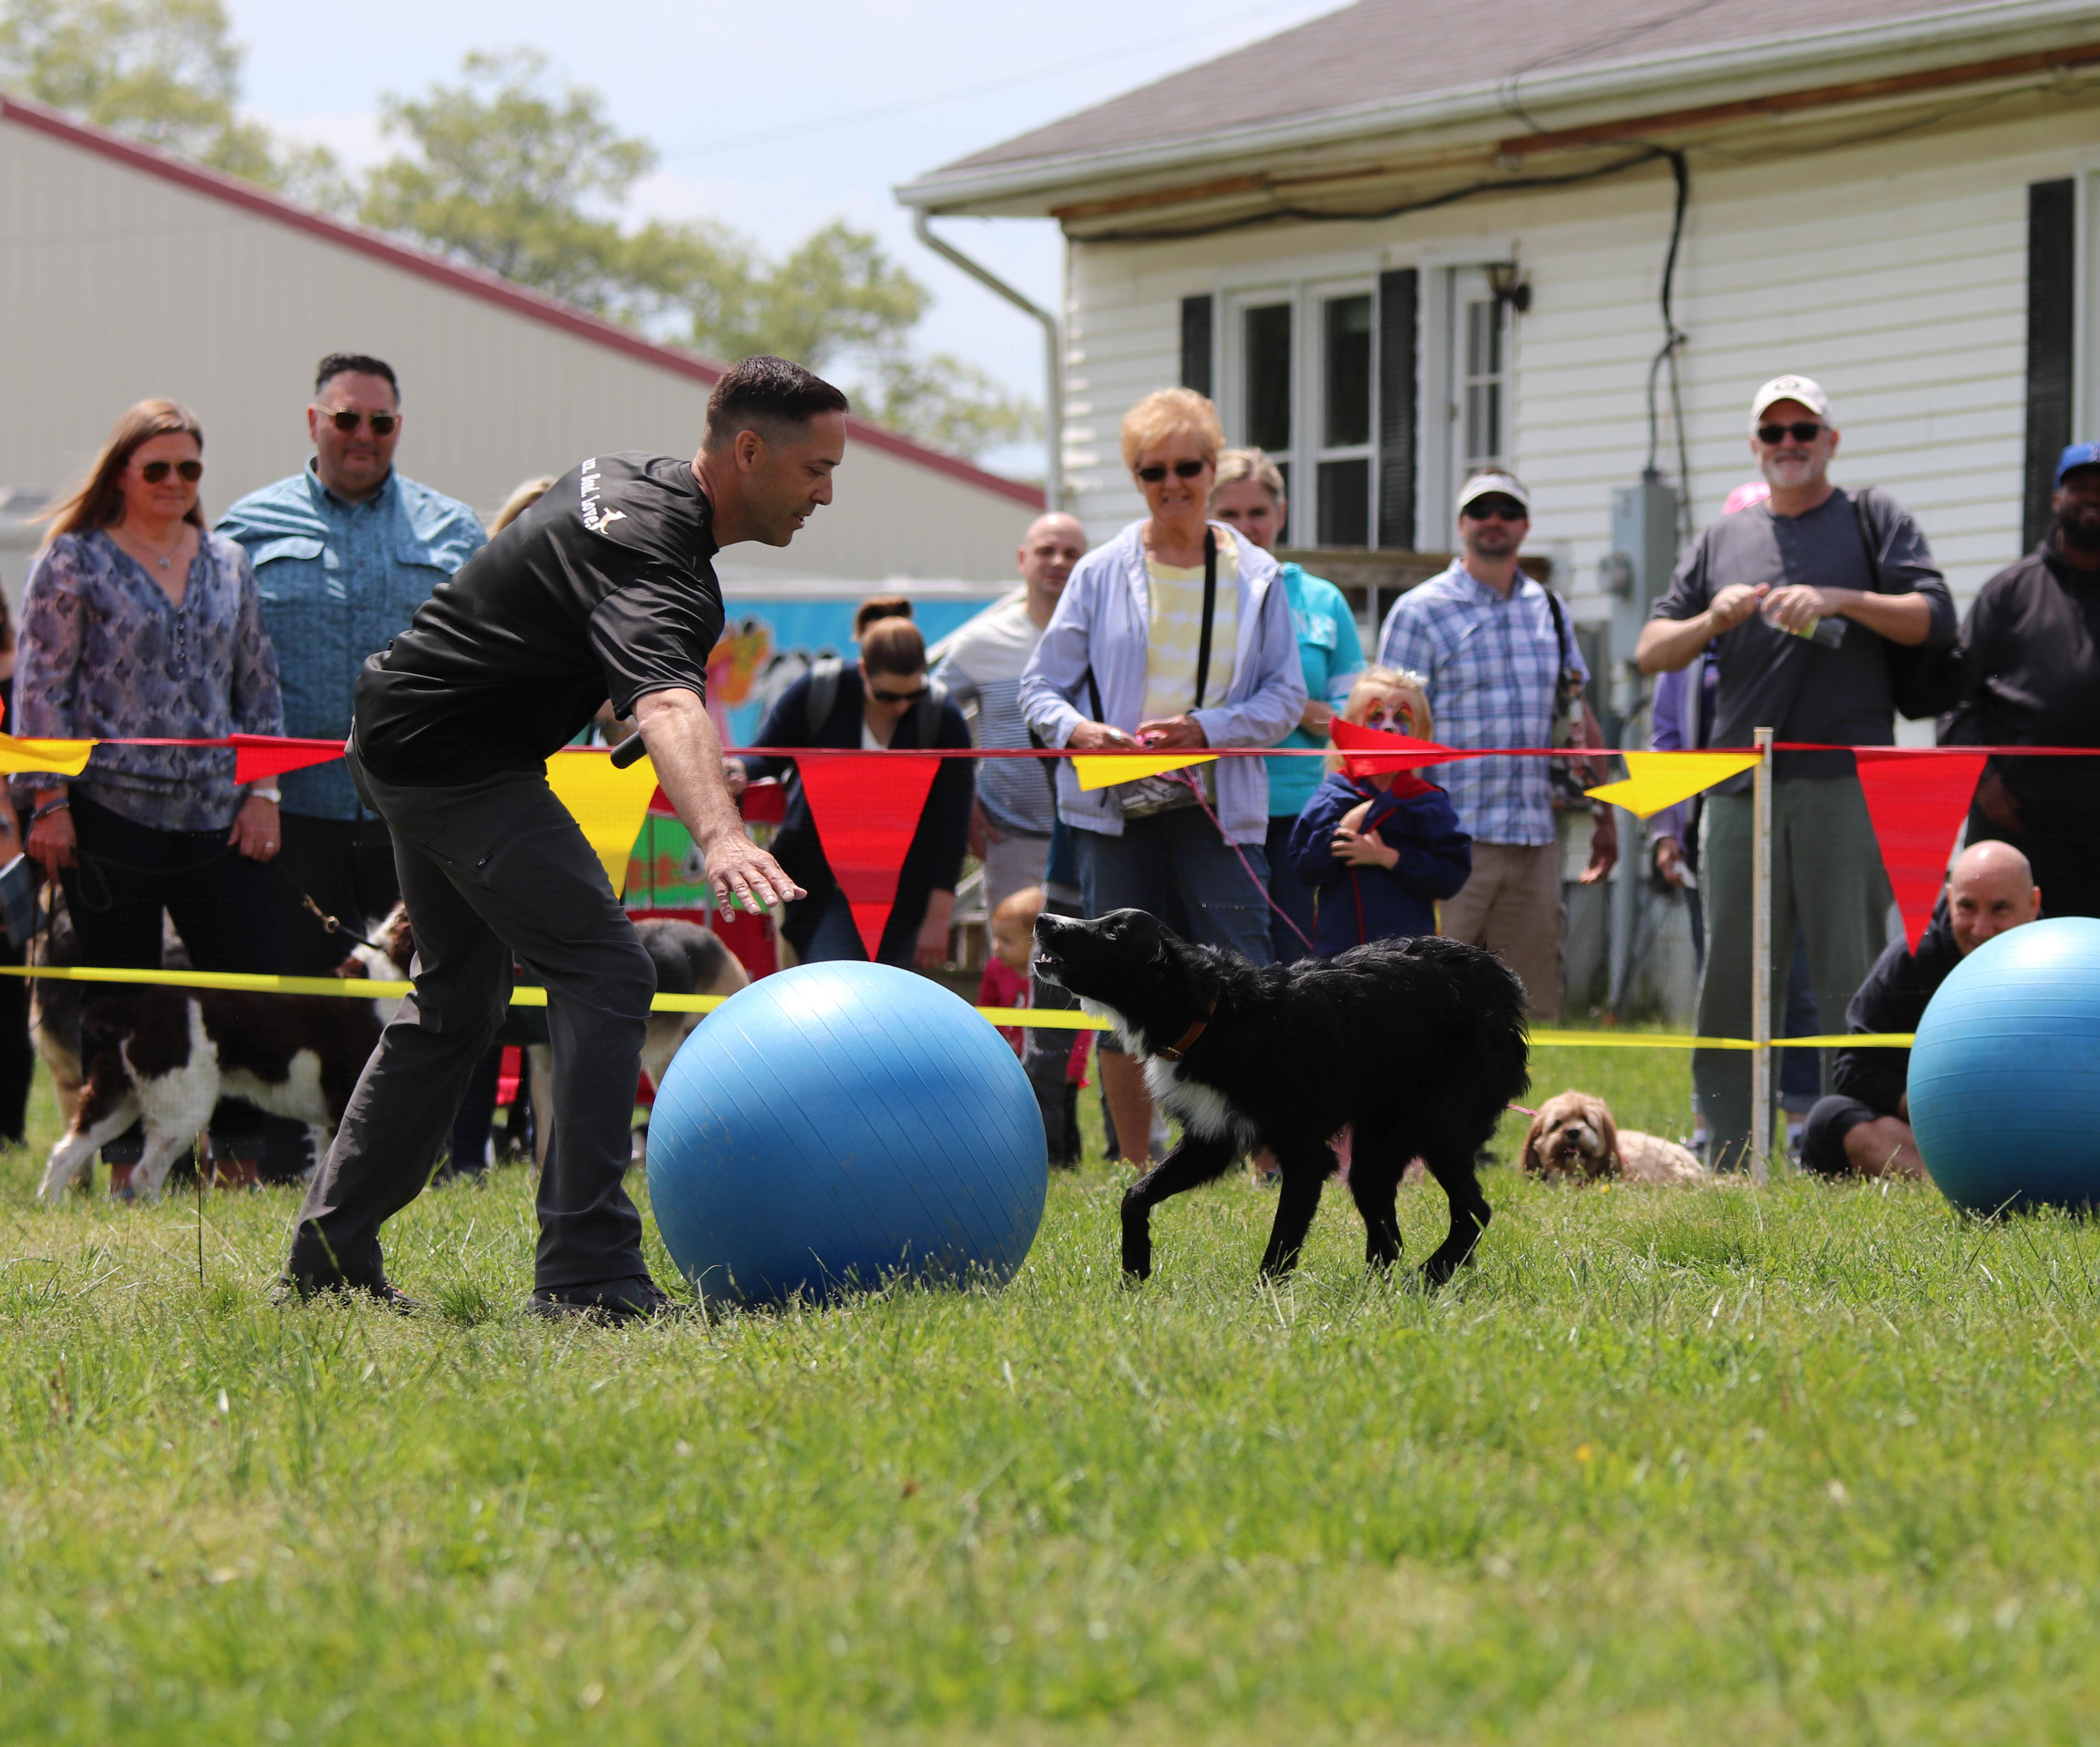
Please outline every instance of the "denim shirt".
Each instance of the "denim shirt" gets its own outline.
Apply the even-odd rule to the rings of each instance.
[[[234,732],[274,735],[283,732],[277,671],[247,556],[238,545],[213,535],[201,536],[179,607],[144,567],[102,532],[56,536],[39,554],[26,582],[10,729],[24,738],[220,739]],[[240,808],[232,748],[101,744],[72,787],[135,823],[172,832],[224,831]],[[56,780],[42,775],[15,775],[11,783],[17,803]]]
[[[403,631],[432,592],[487,542],[480,522],[470,508],[394,472],[371,498],[347,503],[322,485],[311,461],[303,471],[255,492],[229,507],[216,529],[245,546],[253,562],[264,620],[277,653],[284,699],[285,733],[290,736],[339,739],[350,734],[355,685],[365,660]],[[339,761],[286,774],[280,779],[284,811],[307,817],[346,821],[371,817],[359,803],[345,766]]]
[[[1138,726],[1145,686],[1149,584],[1139,521],[1131,524],[1076,565],[1021,679],[1020,704],[1025,719],[1048,746],[1062,747],[1092,710],[1085,678],[1090,667],[1100,691],[1105,721],[1128,732]],[[1220,701],[1191,712],[1212,748],[1273,747],[1283,739],[1302,716],[1307,695],[1286,592],[1278,583],[1279,569],[1271,556],[1220,523],[1216,531],[1238,541],[1238,629],[1233,678]],[[1234,842],[1261,845],[1268,834],[1268,790],[1265,760],[1235,757],[1217,761],[1217,813],[1224,832]],[[1057,774],[1060,815],[1070,827],[1121,836],[1123,816],[1110,790],[1080,791],[1069,760],[1062,760]]]

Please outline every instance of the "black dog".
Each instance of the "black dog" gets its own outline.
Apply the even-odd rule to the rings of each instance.
[[[1451,1230],[1423,1269],[1430,1285],[1441,1285],[1471,1255],[1491,1215],[1476,1176],[1476,1154],[1529,1082],[1524,990],[1517,977],[1486,951],[1436,937],[1373,942],[1327,959],[1259,969],[1233,954],[1183,942],[1147,912],[1124,909],[1088,923],[1045,915],[1037,920],[1035,973],[1072,991],[1088,1012],[1113,1021],[1128,1050],[1143,1059],[1152,1094],[1185,1123],[1180,1145],[1127,1192],[1122,1204],[1122,1264],[1127,1273],[1141,1281],[1151,1271],[1150,1210],[1161,1201],[1221,1176],[1249,1147],[1267,1146],[1282,1167],[1278,1215],[1261,1265],[1264,1276],[1281,1276],[1295,1267],[1326,1180],[1336,1167],[1329,1140],[1347,1124],[1354,1130],[1349,1187],[1366,1224],[1370,1264],[1388,1268],[1401,1254],[1395,1194],[1406,1163],[1418,1154],[1450,1202]]]

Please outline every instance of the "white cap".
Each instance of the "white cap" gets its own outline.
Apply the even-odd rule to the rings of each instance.
[[[1471,503],[1480,497],[1498,495],[1513,499],[1529,514],[1531,501],[1527,490],[1514,475],[1505,471],[1490,470],[1479,473],[1467,479],[1458,492],[1456,501],[1456,513],[1462,515]]]
[[[1803,376],[1786,373],[1764,383],[1754,397],[1749,422],[1754,430],[1769,406],[1783,400],[1793,400],[1804,406],[1828,424],[1831,420],[1829,399],[1817,382]]]

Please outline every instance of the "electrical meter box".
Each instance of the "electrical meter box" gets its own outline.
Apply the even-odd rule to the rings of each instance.
[[[1616,663],[1630,663],[1641,630],[1648,620],[1652,604],[1665,589],[1678,559],[1679,495],[1674,487],[1650,469],[1638,483],[1612,492],[1611,549],[1600,564],[1599,582],[1612,600],[1612,658]]]

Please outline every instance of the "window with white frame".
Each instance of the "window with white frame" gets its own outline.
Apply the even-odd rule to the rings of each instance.
[[[1232,441],[1264,450],[1284,474],[1290,502],[1288,525],[1279,537],[1303,545],[1369,546],[1374,540],[1376,462],[1376,311],[1373,287],[1361,283],[1312,285],[1240,295],[1229,307],[1224,415]]]

